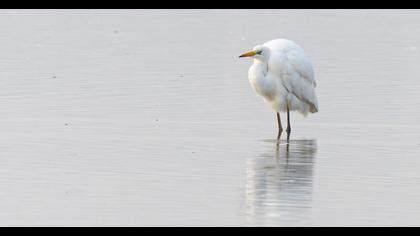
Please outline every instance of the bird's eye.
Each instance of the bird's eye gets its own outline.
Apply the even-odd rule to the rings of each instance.
[[[260,55],[262,54],[262,51],[258,51],[257,54]]]

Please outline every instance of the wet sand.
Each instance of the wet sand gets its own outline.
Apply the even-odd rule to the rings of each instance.
[[[0,40],[0,75],[2,83],[0,91],[0,145],[2,166],[0,170],[0,225],[8,226],[319,226],[417,226],[420,222],[420,129],[419,125],[420,51],[420,10],[91,10],[0,10],[0,26],[3,30]],[[283,134],[281,142],[276,141],[276,116],[251,89],[246,75],[251,60],[238,59],[238,55],[258,44],[279,37],[291,39],[302,45],[314,64],[320,112],[305,119],[298,114],[292,114],[292,134],[288,143]]]

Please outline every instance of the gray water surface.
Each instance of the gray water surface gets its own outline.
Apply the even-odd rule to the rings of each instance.
[[[343,226],[418,226],[420,222],[420,102],[420,11],[416,10],[0,10],[0,76],[1,80],[0,99],[0,225],[8,226]],[[320,111],[305,118],[292,113],[292,133],[289,141],[284,137],[277,143],[276,116],[252,90],[247,79],[247,71],[252,62],[237,56],[256,45],[275,38],[288,38],[301,45],[314,63]]]

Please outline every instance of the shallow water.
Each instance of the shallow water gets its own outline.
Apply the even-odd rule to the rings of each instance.
[[[411,226],[420,224],[420,128],[418,124],[420,109],[420,67],[420,10],[83,10],[1,10],[0,15],[0,75],[2,83],[0,91],[0,145],[2,166],[0,170],[0,221],[3,226],[27,225],[68,226],[341,226]],[[289,38],[302,45],[315,67],[320,112],[305,118],[292,113],[292,134],[288,142],[284,136],[276,143],[276,116],[252,90],[246,77],[251,60],[238,59],[238,55],[257,44],[279,37]]]

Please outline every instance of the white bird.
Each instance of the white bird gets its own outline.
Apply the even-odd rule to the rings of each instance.
[[[309,112],[312,113],[318,112],[318,106],[317,97],[315,93],[316,82],[314,76],[314,71],[311,63],[300,46],[290,40],[284,39],[276,39],[254,47],[252,51],[246,52],[238,57],[254,57],[254,62],[248,72],[249,81],[255,92],[262,96],[266,104],[276,111],[278,124],[278,140],[283,130],[281,123],[280,112],[287,112],[287,137],[289,137],[291,131],[290,120],[290,111],[297,111],[306,117]]]

